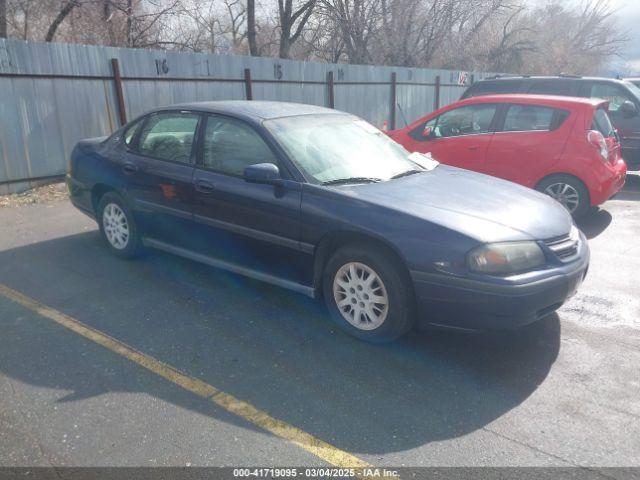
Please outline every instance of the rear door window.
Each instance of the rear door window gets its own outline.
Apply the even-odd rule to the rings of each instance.
[[[615,132],[614,128],[606,111],[602,108],[599,108],[595,111],[591,129],[598,131],[606,138],[615,136]]]
[[[513,104],[508,107],[506,114],[502,131],[507,132],[538,131],[551,131],[560,127],[560,126],[568,116],[568,112],[563,110],[547,107],[532,105],[525,105]]]
[[[179,112],[169,112],[151,115],[142,129],[138,145],[138,153],[150,157],[162,160],[184,163],[190,163],[193,143],[199,119],[199,115],[191,113]]]

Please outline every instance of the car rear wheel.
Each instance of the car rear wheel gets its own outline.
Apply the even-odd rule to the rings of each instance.
[[[360,339],[377,343],[382,343],[394,340],[410,330],[414,322],[414,314],[412,288],[407,275],[391,255],[379,248],[347,246],[338,250],[327,263],[323,279],[323,292],[325,301],[333,319],[343,330]]]
[[[108,192],[102,196],[99,202],[97,216],[101,234],[112,253],[123,258],[134,258],[140,251],[141,247],[141,243],[133,216],[122,197],[114,192]]]
[[[565,207],[570,214],[575,218],[583,216],[589,209],[590,204],[588,191],[582,182],[576,178],[569,175],[563,175],[559,174],[550,176],[544,179],[537,185],[537,190],[548,195],[553,198]]]

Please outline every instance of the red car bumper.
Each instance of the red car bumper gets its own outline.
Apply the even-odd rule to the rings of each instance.
[[[623,188],[626,179],[627,167],[625,162],[621,159],[612,165],[606,165],[607,174],[600,180],[598,188],[590,190],[591,204],[592,206],[596,206],[605,202],[618,193]]]

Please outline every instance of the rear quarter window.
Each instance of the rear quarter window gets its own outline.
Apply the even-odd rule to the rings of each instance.
[[[123,137],[124,143],[129,147],[132,143],[144,120],[141,119],[129,126],[125,131]]]

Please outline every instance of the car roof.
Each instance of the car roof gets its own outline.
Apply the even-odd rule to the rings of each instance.
[[[583,80],[594,81],[592,80],[605,81],[619,82],[624,81],[617,78],[588,76],[570,75],[550,75],[546,76],[538,75],[499,75],[487,77],[476,82],[485,81],[491,81],[522,80]]]
[[[593,81],[614,83],[624,85],[633,80],[638,80],[639,78],[623,78],[597,77],[570,75],[546,76],[539,76],[497,75],[475,81],[468,89],[472,90],[474,85],[485,83],[504,82],[524,82],[531,81],[536,82],[549,81],[570,82]]]
[[[500,103],[510,102],[514,103],[541,104],[557,106],[570,106],[581,105],[598,106],[607,102],[607,100],[596,98],[574,97],[569,96],[549,95],[515,94],[493,94],[467,98],[456,103],[458,104],[489,103],[497,102]]]
[[[297,103],[287,102],[234,100],[232,101],[217,101],[195,102],[177,104],[157,109],[159,111],[170,109],[177,109],[194,110],[206,112],[225,114],[256,120],[261,120],[302,115],[325,114],[345,114],[343,112],[319,106]]]

